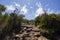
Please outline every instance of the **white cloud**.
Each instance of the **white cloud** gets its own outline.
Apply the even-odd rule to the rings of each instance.
[[[52,14],[50,13],[55,13],[54,10],[53,10],[49,8],[47,9],[47,13]]]
[[[34,8],[32,6],[29,8]]]
[[[36,4],[38,8],[35,13],[35,17],[36,17],[42,14],[43,13],[44,13],[41,3],[39,2],[40,3],[36,3]]]
[[[28,6],[26,5],[25,5],[21,8],[21,12],[23,12],[23,14],[26,14],[28,10],[26,7]]]
[[[18,8],[19,7],[20,9],[20,4],[19,4],[15,2],[14,1],[12,5],[6,5],[7,11],[14,11],[16,6]],[[14,5],[13,6],[13,4],[14,4]]]
[[[21,6],[19,4],[15,3],[15,5],[6,5],[7,10],[6,11],[6,12],[10,11],[8,12],[13,12],[15,9],[15,7],[19,8],[20,12],[20,13],[25,14],[27,13],[28,9],[27,10],[27,5]]]
[[[14,3],[16,7],[20,7],[20,4],[19,4],[15,2]]]
[[[15,2],[12,2],[14,3],[10,5],[6,5],[6,12],[10,12],[10,13],[14,11],[16,8],[20,10],[21,7],[20,4],[19,4]]]
[[[15,7],[12,5],[8,5],[6,6],[7,10],[7,11],[11,11],[15,10]]]
[[[35,13],[35,17],[36,17],[44,13],[43,7],[42,6],[40,2],[38,3],[36,3],[36,4],[38,8]],[[46,8],[46,10],[45,11],[49,14],[55,13],[55,11],[50,8]],[[46,6],[48,7],[48,3]]]

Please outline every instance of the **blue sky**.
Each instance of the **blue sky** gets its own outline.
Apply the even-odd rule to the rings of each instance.
[[[6,12],[10,12],[9,13],[14,11],[16,6],[19,10],[20,11],[19,14],[21,14],[25,15],[25,18],[30,20],[33,19],[39,15],[43,14],[45,9],[49,14],[54,13],[60,13],[60,0],[0,0],[0,4],[1,4],[5,5],[6,9],[7,7]]]

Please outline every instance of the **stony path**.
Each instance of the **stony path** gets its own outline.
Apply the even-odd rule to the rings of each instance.
[[[21,40],[47,40],[45,37],[41,36],[40,31],[40,29],[39,29],[33,25],[23,25],[25,26],[21,28],[24,30],[20,31],[20,33],[14,36],[21,38],[19,39]]]

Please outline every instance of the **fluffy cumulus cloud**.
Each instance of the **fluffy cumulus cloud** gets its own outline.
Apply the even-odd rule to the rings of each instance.
[[[15,7],[12,5],[7,5],[6,7],[8,12],[10,10],[11,11],[15,10]]]
[[[26,14],[28,10],[27,7],[27,5],[25,5],[21,8],[21,12],[24,14]]]
[[[42,6],[40,2],[36,3],[36,4],[38,8],[35,13],[35,17],[36,17],[42,14],[43,13],[44,13]]]
[[[44,13],[43,7],[42,6],[40,2],[37,2],[36,4],[38,8],[35,13],[35,17],[36,17]],[[55,13],[55,11],[54,10],[50,8],[46,8],[46,10],[45,10],[48,14]],[[48,7],[48,3],[46,6]]]
[[[16,7],[19,11],[20,9],[20,13],[25,14],[27,13],[28,9],[27,10],[27,5],[22,6],[19,4],[15,2],[14,1],[14,6],[13,4],[11,5],[6,5],[7,10],[5,11],[8,11],[13,12],[15,9]]]
[[[10,5],[6,5],[6,9],[7,7],[6,11],[10,11],[10,12],[14,11],[16,7],[18,8],[19,7],[20,9],[20,4],[19,4],[15,2],[12,2],[14,3]],[[13,4],[14,4],[14,5],[13,6]]]

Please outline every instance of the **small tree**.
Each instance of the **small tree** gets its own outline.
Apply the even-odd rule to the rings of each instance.
[[[6,9],[6,7],[5,6],[0,4],[0,13],[1,15],[3,11],[4,12]]]

